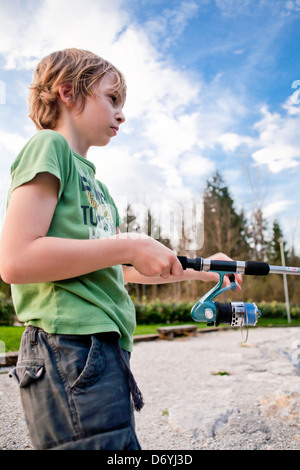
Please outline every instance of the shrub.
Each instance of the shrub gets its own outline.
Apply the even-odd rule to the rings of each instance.
[[[6,297],[3,293],[0,293],[0,325],[4,325],[11,326],[14,324],[15,315],[15,311],[13,305],[13,303],[11,299]]]
[[[287,314],[286,305],[285,303],[276,302],[274,301],[269,303],[263,302],[259,303],[258,307],[261,311],[261,314],[262,318],[286,318]],[[291,318],[294,319],[300,319],[300,306],[292,305],[291,303],[290,308]]]
[[[143,302],[135,302],[137,321],[138,324],[148,324],[167,323],[171,323],[190,322],[191,320],[190,312],[193,305],[193,303],[185,302],[165,302],[158,300],[147,302],[144,298]]]

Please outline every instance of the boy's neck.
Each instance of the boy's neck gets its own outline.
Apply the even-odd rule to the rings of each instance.
[[[87,144],[82,141],[82,139],[74,129],[63,126],[57,125],[54,130],[62,135],[67,141],[71,149],[75,152],[80,155],[84,158],[87,158],[87,154],[89,147]]]
[[[60,109],[60,114],[55,127],[53,130],[60,133],[67,141],[71,149],[78,154],[87,159],[87,153],[90,146],[83,134],[81,130],[80,123],[80,119],[78,122],[78,117],[76,111],[76,106],[69,108],[62,103]]]

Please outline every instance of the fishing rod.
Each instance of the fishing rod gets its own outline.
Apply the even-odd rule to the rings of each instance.
[[[195,322],[206,322],[208,326],[218,326],[222,323],[242,327],[255,326],[261,313],[255,303],[246,303],[241,301],[225,303],[215,302],[214,300],[216,296],[229,290],[235,290],[236,286],[234,274],[240,274],[260,276],[264,276],[271,273],[278,274],[300,275],[300,267],[271,266],[267,263],[254,261],[231,261],[209,259],[197,257],[193,259],[188,258],[184,256],[177,256],[184,270],[191,269],[198,271],[215,272],[219,275],[219,281],[211,290],[201,297],[191,310],[191,316]],[[229,275],[230,282],[230,286],[223,287],[224,275]]]

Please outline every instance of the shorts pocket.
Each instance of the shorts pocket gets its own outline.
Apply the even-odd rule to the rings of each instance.
[[[45,369],[43,360],[38,361],[36,360],[34,361],[20,361],[15,368],[11,370],[9,376],[15,378],[18,383],[20,388],[27,387],[31,383],[35,382],[40,379],[41,379],[44,374]]]
[[[82,371],[76,380],[72,383],[71,388],[74,392],[77,389],[82,389],[92,385],[100,379],[104,370],[105,366],[105,358],[103,344],[97,340],[97,338],[91,335],[91,344],[86,361],[85,365]]]

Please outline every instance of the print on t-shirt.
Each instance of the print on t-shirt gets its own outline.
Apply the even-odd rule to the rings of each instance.
[[[114,206],[108,202],[106,196],[99,186],[96,180],[91,175],[80,172],[81,184],[81,190],[86,193],[87,199],[87,205],[81,205],[84,226],[87,226],[89,233],[89,239],[100,238],[106,238],[116,233],[116,211]]]

